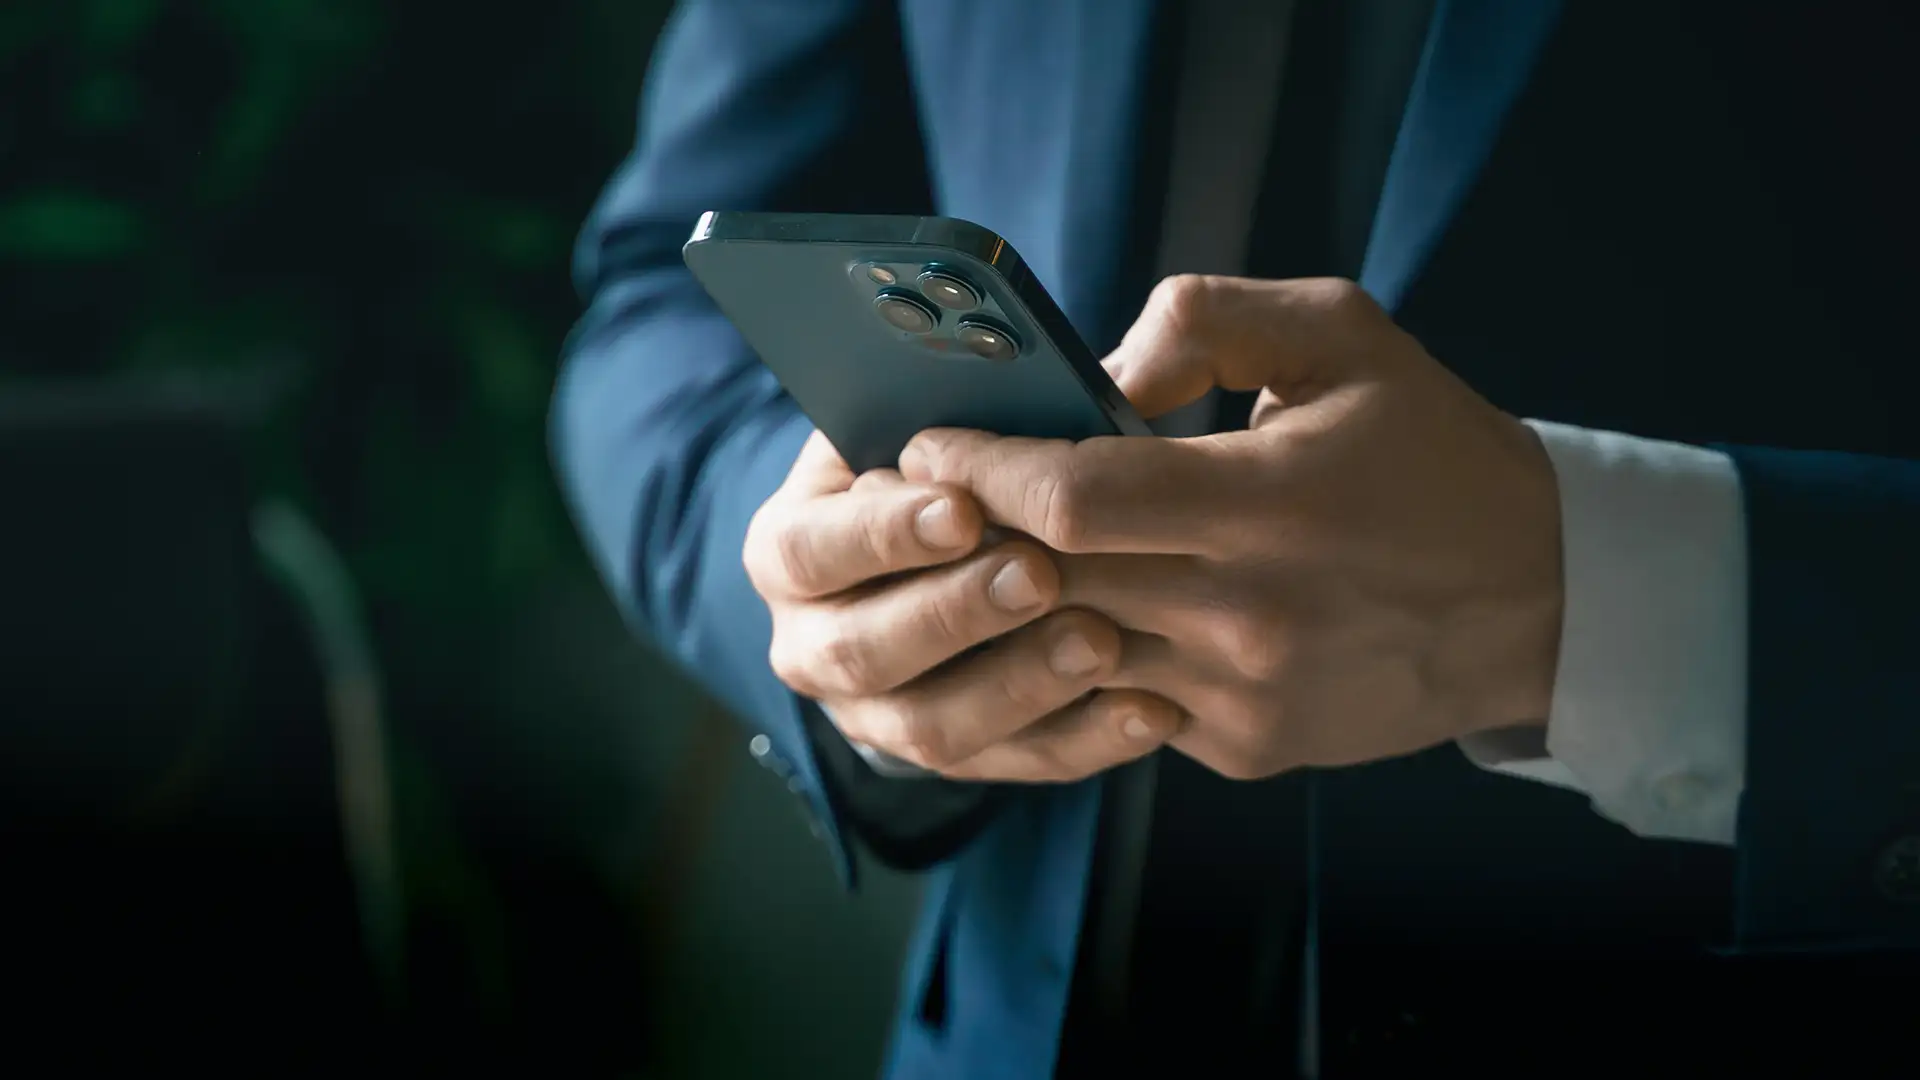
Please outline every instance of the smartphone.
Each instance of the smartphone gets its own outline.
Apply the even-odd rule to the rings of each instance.
[[[804,412],[856,472],[894,465],[910,438],[928,427],[965,427],[1005,435],[1078,440],[1101,435],[1144,435],[1150,432],[1010,243],[970,221],[936,217],[715,211],[702,215],[682,253],[691,272]]]
[[[711,211],[702,215],[683,251],[685,264],[806,415],[856,472],[894,466],[911,437],[928,427],[963,427],[1012,436],[1071,439],[1151,433],[1013,247],[990,230],[967,221],[938,217]],[[938,775],[857,742],[853,747],[876,773],[894,778],[926,778]]]

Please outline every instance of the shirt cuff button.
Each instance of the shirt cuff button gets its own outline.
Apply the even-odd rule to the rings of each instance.
[[[1664,777],[1654,784],[1653,793],[1657,805],[1664,811],[1670,813],[1685,813],[1697,811],[1713,794],[1713,784],[1706,778],[1693,772],[1681,772]]]

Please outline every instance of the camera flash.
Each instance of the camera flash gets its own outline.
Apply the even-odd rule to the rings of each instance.
[[[866,267],[866,274],[870,280],[879,285],[893,285],[897,279],[895,273],[884,267],[878,265]]]

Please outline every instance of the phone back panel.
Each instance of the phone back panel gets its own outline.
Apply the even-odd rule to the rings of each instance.
[[[893,466],[912,435],[928,427],[967,427],[1008,435],[1072,439],[1149,432],[1009,245],[984,228],[950,219],[879,216],[719,213],[705,216],[684,252],[688,267],[809,418],[856,471]],[[877,302],[885,294],[905,304],[888,310],[927,313],[932,326],[922,333],[893,324]],[[1017,346],[1012,357],[985,359],[966,345],[1004,348],[999,337]],[[978,300],[971,305],[946,282],[958,279]],[[948,298],[946,306],[928,296],[929,292]]]

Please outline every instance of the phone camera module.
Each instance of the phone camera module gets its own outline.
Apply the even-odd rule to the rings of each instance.
[[[929,269],[920,275],[918,283],[922,291],[939,306],[955,311],[966,311],[977,307],[980,302],[979,294],[969,283],[945,270]]]
[[[996,324],[976,317],[961,321],[954,336],[966,349],[982,359],[993,361],[1007,361],[1015,358],[1019,352],[1019,343],[1011,332]]]
[[[875,309],[883,320],[896,329],[918,335],[931,333],[939,323],[939,314],[937,309],[915,294],[901,290],[887,290],[880,293],[874,301]]]

